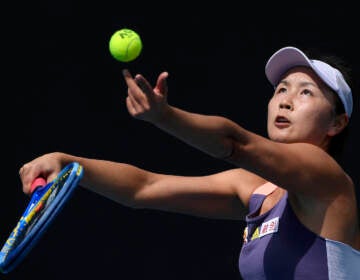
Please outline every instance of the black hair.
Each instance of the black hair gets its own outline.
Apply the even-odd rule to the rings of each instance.
[[[352,70],[350,66],[346,60],[342,57],[333,54],[321,53],[317,53],[317,51],[313,49],[311,50],[309,49],[305,51],[309,58],[313,58],[324,62],[339,70],[342,74],[349,87],[353,90],[352,74]],[[328,151],[328,153],[336,159],[340,163],[342,162],[344,153],[344,149],[346,141],[349,137],[350,131],[348,124],[341,132],[332,138]],[[336,115],[340,115],[345,113],[345,109],[343,104],[336,92],[332,90],[334,94],[335,100],[335,106],[334,110]],[[352,92],[352,93],[354,97],[354,93]]]
[[[342,57],[332,54],[326,54],[324,53],[320,54],[313,50],[304,51],[308,56],[308,57],[320,60],[325,62],[337,69],[341,72],[345,80],[348,84],[352,91],[352,95],[355,105],[357,102],[358,95],[354,94],[355,85],[352,79],[352,69],[346,59]],[[346,142],[349,137],[351,133],[350,129],[351,125],[347,125],[338,135],[334,136],[330,143],[330,146],[328,151],[330,155],[334,157],[334,159],[342,165],[344,160],[344,150]],[[339,115],[345,113],[345,108],[338,95],[334,91],[335,101],[335,106],[334,110],[336,115]],[[357,203],[358,213],[358,217],[360,217],[360,188],[355,188]],[[359,225],[360,228],[360,222]]]

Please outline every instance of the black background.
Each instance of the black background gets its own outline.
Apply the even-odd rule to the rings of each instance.
[[[3,110],[7,112],[3,119],[4,164],[11,161],[10,170],[2,172],[6,182],[0,189],[0,240],[5,241],[21,214],[29,198],[22,193],[18,172],[22,164],[46,152],[61,151],[83,156],[126,162],[157,172],[186,175],[210,174],[233,166],[210,157],[186,145],[149,124],[132,118],[125,107],[126,88],[120,71],[127,67],[133,74],[141,72],[154,84],[159,73],[165,70],[169,72],[169,103],[186,110],[209,114],[220,114],[228,117],[255,132],[266,135],[266,108],[272,89],[264,74],[265,63],[272,53],[283,46],[292,45],[302,48],[315,48],[344,57],[353,68],[353,90],[358,97],[360,68],[357,19],[353,8],[342,2],[340,6],[327,5],[316,7],[289,2],[285,5],[271,6],[249,3],[247,7],[223,3],[219,6],[207,6],[195,11],[191,4],[170,2],[165,5],[143,7],[140,2],[125,6],[121,1],[92,3],[66,0],[48,2],[42,5],[31,3],[19,5],[5,26],[14,31],[3,44],[10,47],[3,60],[10,61],[2,80],[11,84],[4,93]],[[115,279],[240,279],[236,261],[241,247],[243,222],[210,220],[156,211],[130,209],[78,187],[73,197],[39,243],[15,271],[6,275],[0,275],[1,279]],[[143,41],[143,51],[137,60],[126,64],[114,60],[108,50],[108,42],[113,32],[124,27],[132,28],[140,34]],[[348,145],[344,167],[359,186],[359,176],[357,162],[359,151],[359,104],[356,98],[351,124],[352,134]]]

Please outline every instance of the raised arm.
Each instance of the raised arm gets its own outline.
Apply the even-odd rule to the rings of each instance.
[[[326,192],[331,195],[339,191],[339,186],[345,186],[348,190],[352,189],[352,183],[338,164],[321,148],[311,144],[301,143],[288,144],[275,142],[245,129],[229,119],[219,116],[203,115],[189,112],[167,104],[167,98],[168,90],[166,84],[167,72],[160,74],[154,89],[143,76],[138,74],[133,78],[128,70],[124,70],[123,74],[128,87],[128,95],[127,104],[130,114],[136,118],[147,121],[198,149],[217,158],[224,159],[228,161],[284,188],[290,191],[312,197]]]
[[[169,74],[165,71],[159,75],[156,85],[153,89],[149,83],[142,75],[138,74],[133,78],[128,70],[124,70],[123,74],[128,87],[127,107],[129,112],[133,117],[149,122],[163,130],[200,150],[217,158],[226,158],[232,153],[233,147],[233,140],[246,143],[248,140],[245,133],[236,133],[236,130],[241,129],[238,125],[228,119],[218,116],[211,116],[198,114],[189,112],[170,105],[167,103],[167,87],[166,80]],[[241,136],[241,139],[233,139],[234,136]]]

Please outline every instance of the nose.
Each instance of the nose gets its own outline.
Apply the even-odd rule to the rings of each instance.
[[[290,101],[288,97],[287,97],[285,98],[284,98],[280,101],[279,106],[280,109],[291,110],[293,110],[293,104],[291,100]]]

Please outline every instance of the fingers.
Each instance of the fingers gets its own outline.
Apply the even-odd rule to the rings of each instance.
[[[129,97],[130,95],[134,102],[141,104],[146,104],[147,102],[148,97],[151,96],[152,90],[152,89],[149,83],[142,76],[138,74],[134,79],[127,69],[123,69],[123,75],[128,87],[128,95]]]
[[[61,161],[63,153],[51,153],[45,154],[26,163],[19,169],[19,173],[22,185],[23,192],[28,195],[31,194],[31,185],[36,178],[41,176],[45,179],[47,183],[55,179],[61,170],[62,166],[66,162]]]
[[[137,88],[138,89],[139,89],[145,93],[147,93],[151,92],[152,89],[150,84],[148,83],[144,77],[139,74],[138,74],[134,79],[129,71],[130,70],[124,69],[122,72],[126,83],[127,83],[129,89],[130,89],[134,92],[138,92]]]
[[[138,112],[142,112],[142,108],[131,96],[127,96],[126,101],[126,105],[128,109],[129,114],[134,117],[138,117],[136,116],[140,113]]]
[[[29,165],[28,164],[24,164],[19,170],[19,175],[22,179],[25,175],[26,174],[28,174],[30,169]]]
[[[130,97],[128,95],[126,98],[126,104],[128,111],[130,114],[130,115],[134,116],[136,113],[135,107],[134,106],[132,102]]]
[[[19,170],[19,174],[22,184],[22,188],[24,193],[30,195],[33,190],[31,186],[35,179],[39,177],[43,177],[46,181],[50,179],[54,176],[51,174],[47,174],[51,176],[45,176],[44,170],[42,170],[40,165],[34,165],[34,164],[30,162],[23,165]]]
[[[136,83],[142,91],[144,93],[149,96],[151,96],[153,92],[152,86],[150,84],[142,75],[136,75],[135,80]]]
[[[129,93],[133,95],[138,101],[141,97],[140,92],[148,96],[146,97],[152,98],[155,91],[156,94],[166,95],[168,90],[167,83],[168,72],[163,72],[159,75],[155,88],[153,89],[151,85],[142,75],[138,74],[133,78],[129,71],[126,69],[124,69],[123,72],[124,77],[130,91]]]
[[[21,174],[22,174],[24,170],[24,166],[22,166],[19,170],[18,174],[19,172],[19,176],[21,176]]]
[[[168,76],[168,72],[162,72],[159,76],[157,82],[156,89],[156,93],[159,93],[165,96],[166,96],[168,91],[167,80]]]
[[[24,193],[29,194],[30,194],[30,187],[32,182],[35,178],[35,177],[39,175],[39,174],[34,173],[34,172],[30,165],[28,164],[24,164],[19,170],[19,175],[22,182],[22,188]]]
[[[123,69],[123,75],[128,87],[127,91],[128,95],[126,99],[126,104],[128,111],[133,117],[144,120],[151,121],[156,119],[162,111],[166,104],[167,86],[166,80],[168,76],[168,72],[162,72],[158,77],[155,87],[153,89],[149,82],[142,75],[138,74],[134,77],[131,74],[127,69]]]
[[[125,80],[127,84],[132,83],[133,78],[131,74],[128,69],[123,69],[122,72]]]

